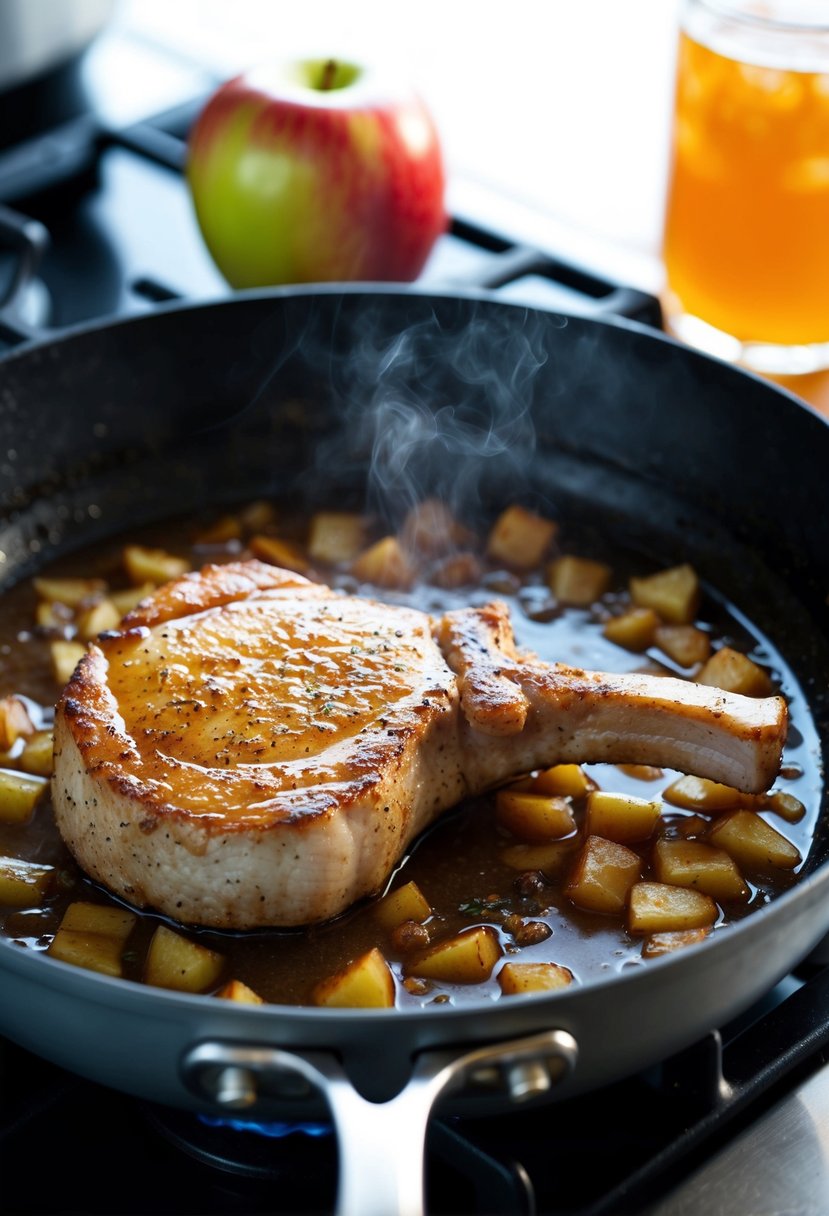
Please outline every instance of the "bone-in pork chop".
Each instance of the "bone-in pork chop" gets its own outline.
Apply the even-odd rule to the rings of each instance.
[[[66,688],[56,713],[54,799],[59,830],[87,873],[134,905],[156,909],[182,922],[230,929],[298,925],[330,919],[359,899],[381,889],[409,843],[437,816],[467,796],[534,769],[565,760],[645,763],[673,767],[758,792],[770,786],[780,761],[787,718],[782,698],[748,699],[666,677],[597,674],[543,662],[516,652],[505,605],[459,610],[434,621],[422,611],[344,595],[258,561],[206,568],[161,588],[88,651]]]

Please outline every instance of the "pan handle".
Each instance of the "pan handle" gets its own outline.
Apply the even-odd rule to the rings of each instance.
[[[27,287],[33,282],[50,240],[48,230],[38,221],[0,204],[0,247],[10,247],[17,255],[15,269],[10,282],[0,302],[0,339],[11,346],[43,336],[43,330],[29,324],[20,314],[20,305]]]
[[[216,1042],[198,1044],[185,1055],[182,1065],[183,1079],[192,1091],[227,1109],[257,1111],[262,1098],[283,1104],[323,1097],[329,1106],[337,1135],[340,1161],[336,1216],[424,1216],[424,1147],[429,1118],[437,1099],[451,1092],[500,1098],[518,1104],[544,1095],[571,1073],[577,1058],[577,1043],[567,1031],[554,1030],[519,1039],[478,1048],[421,1052],[410,1078],[403,1090],[385,1102],[373,1102],[359,1094],[338,1059],[326,1052],[289,1053],[278,1049]]]

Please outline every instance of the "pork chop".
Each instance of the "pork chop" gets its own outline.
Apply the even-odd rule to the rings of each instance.
[[[642,763],[673,767],[757,792],[769,788],[779,765],[786,728],[786,706],[781,698],[749,699],[668,677],[590,673],[518,653],[505,604],[449,612],[438,621],[415,609],[345,595],[277,568],[253,561],[205,568],[161,588],[88,650],[62,695],[56,711],[54,797],[57,822],[66,843],[87,873],[133,905],[155,909],[185,923],[229,929],[301,925],[333,918],[359,899],[381,890],[408,845],[430,822],[463,798],[542,766],[562,761]]]

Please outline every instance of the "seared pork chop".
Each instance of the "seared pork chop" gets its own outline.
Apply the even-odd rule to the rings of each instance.
[[[502,603],[452,612],[437,621],[417,610],[341,594],[291,573],[253,561],[206,568],[163,587],[90,648],[63,693],[56,713],[54,799],[58,826],[71,851],[88,874],[134,905],[154,908],[182,922],[229,929],[301,925],[334,917],[360,898],[381,890],[407,846],[436,817],[468,795],[558,761],[645,763],[673,767],[757,792],[768,789],[780,763],[787,713],[782,698],[749,699],[667,677],[598,674],[546,663],[516,651],[507,609]]]

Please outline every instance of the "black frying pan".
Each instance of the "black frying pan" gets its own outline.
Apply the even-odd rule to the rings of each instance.
[[[570,318],[472,296],[431,295],[371,288],[277,291],[202,307],[167,308],[141,319],[90,327],[21,350],[0,361],[2,548],[7,583],[32,573],[45,558],[183,510],[260,495],[293,495],[310,506],[348,502],[402,516],[414,495],[436,494],[459,507],[489,510],[519,497],[665,562],[687,559],[774,640],[799,682],[823,749],[829,736],[829,517],[825,471],[829,466],[829,425],[801,403],[757,379],[681,347],[635,323]],[[56,1063],[155,1102],[214,1111],[246,1105],[256,1114],[288,1110],[300,1117],[328,1102],[339,1128],[342,1168],[339,1211],[366,1215],[420,1211],[421,1146],[428,1113],[437,1097],[479,1111],[573,1094],[618,1078],[673,1052],[743,1010],[801,959],[829,928],[826,793],[816,836],[799,885],[724,934],[643,967],[544,997],[394,1012],[242,1006],[142,987],[86,972],[0,942],[0,1031]]]

